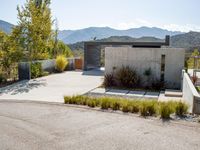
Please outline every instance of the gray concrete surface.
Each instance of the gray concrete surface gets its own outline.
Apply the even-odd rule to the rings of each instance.
[[[142,85],[151,85],[151,81],[156,80],[160,80],[161,74],[161,56],[165,54],[165,87],[170,88],[180,88],[181,86],[181,77],[182,69],[184,69],[185,51],[184,49],[180,48],[163,48],[165,47],[159,48],[143,48],[121,47],[106,47],[105,52],[105,73],[111,73],[113,72],[113,68],[119,69],[123,66],[129,66],[135,69],[140,76]],[[144,72],[151,67],[151,70],[152,74],[148,79],[144,76]]]
[[[157,99],[159,98],[160,92],[152,92],[140,91],[124,90],[116,89],[112,89],[106,88],[108,89],[102,88],[97,88],[95,89],[94,89],[88,92],[87,94],[90,95],[107,96],[123,97],[126,98],[133,98],[150,99]],[[171,98],[173,98],[172,96]]]
[[[101,85],[103,81],[103,72],[99,70],[94,70],[90,71],[86,71],[84,72],[76,71],[68,71],[63,73],[50,75],[45,77],[40,78],[33,80],[27,81],[23,81],[4,88],[0,88],[0,100],[3,99],[27,100],[45,101],[54,102],[63,102],[63,96],[67,95],[68,96],[83,94]]]
[[[25,150],[29,149],[34,150],[99,150],[166,150],[200,150],[200,124],[196,123],[181,121],[177,121],[163,122],[157,119],[146,119],[133,115],[124,115],[121,113],[112,113],[72,107],[61,105],[40,104],[34,103],[20,103],[10,102],[0,102],[0,150]]]

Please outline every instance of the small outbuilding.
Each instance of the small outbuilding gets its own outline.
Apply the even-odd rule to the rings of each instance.
[[[87,70],[92,68],[96,68],[100,67],[101,51],[99,47],[103,45],[105,46],[105,74],[113,73],[113,69],[118,69],[123,66],[128,66],[135,69],[141,78],[142,82],[145,82],[145,72],[150,69],[151,73],[151,77],[146,84],[150,83],[155,80],[160,81],[164,83],[166,88],[179,89],[181,88],[182,74],[182,69],[184,69],[185,59],[185,50],[181,48],[170,48],[170,37],[166,36],[165,42],[94,42],[96,41],[90,42],[85,42],[84,57],[85,55],[84,62],[84,69]]]

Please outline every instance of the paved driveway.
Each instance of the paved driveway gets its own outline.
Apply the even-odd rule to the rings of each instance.
[[[181,121],[176,122],[172,121],[168,122],[163,122],[160,120],[145,119],[135,116],[104,112],[66,106],[62,104],[58,106],[57,105],[30,103],[16,103],[7,101],[5,102],[0,102],[0,150],[25,150],[29,149],[34,150],[200,150],[200,124]]]
[[[72,95],[83,94],[101,85],[101,84],[103,80],[103,72],[99,70],[93,70],[91,71],[82,72],[78,71],[70,71],[63,73],[59,74],[55,74],[33,80],[27,81],[23,81],[12,85],[2,89],[0,89],[0,100],[3,99],[27,100],[45,101],[52,102],[63,102],[63,96],[66,95],[70,96]]]

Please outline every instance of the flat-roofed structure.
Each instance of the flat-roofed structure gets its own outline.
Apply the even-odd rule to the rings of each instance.
[[[182,69],[184,69],[185,57],[185,50],[181,48],[169,48],[170,42],[170,37],[166,35],[165,42],[94,42],[96,41],[89,42],[85,42],[84,65],[84,69],[86,70],[100,67],[101,57],[101,46],[105,46],[105,73],[107,74],[112,73],[114,68],[119,70],[123,66],[128,66],[135,69],[141,78],[141,83],[148,86],[148,84],[152,85],[152,82],[158,81],[164,83],[166,88],[179,89],[181,88],[181,81]],[[144,72],[149,69],[151,70],[151,77],[147,82]]]
[[[150,48],[161,48],[163,46],[169,46],[170,42],[170,37],[166,35],[165,42],[104,42],[92,41],[84,42],[84,70],[87,70],[96,68],[100,68],[101,66],[101,47],[103,46],[105,47],[110,46],[114,47],[125,46],[133,47]]]

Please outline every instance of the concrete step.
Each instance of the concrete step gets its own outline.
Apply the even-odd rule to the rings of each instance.
[[[181,91],[177,90],[174,90],[169,89],[165,90],[165,96],[168,97],[182,97],[182,95],[183,95]]]

